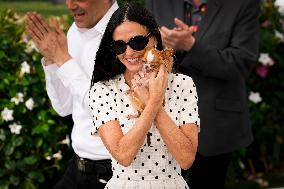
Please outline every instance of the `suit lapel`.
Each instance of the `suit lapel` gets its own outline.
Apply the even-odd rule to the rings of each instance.
[[[201,39],[204,35],[208,29],[209,27],[212,23],[215,17],[219,11],[222,6],[222,2],[219,0],[208,0],[207,2],[205,15],[200,24],[199,30],[196,32],[195,36],[198,40],[202,40]]]

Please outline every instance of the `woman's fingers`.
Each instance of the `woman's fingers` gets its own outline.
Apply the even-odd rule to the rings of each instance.
[[[163,78],[163,77],[165,70],[165,66],[162,64],[161,64],[158,72],[157,77]]]
[[[163,65],[161,65],[159,71],[158,76],[157,74],[157,78],[161,81],[161,90],[162,90],[164,91],[167,86],[168,80],[168,72],[166,71],[166,67]]]
[[[136,74],[132,80],[131,80],[133,87],[134,92],[142,99],[145,104],[147,102],[149,97],[153,99],[154,101],[155,102],[160,103],[163,98],[167,84],[168,78],[168,74],[164,65],[161,65],[158,71],[154,71],[146,74],[144,77],[141,77],[141,74]]]

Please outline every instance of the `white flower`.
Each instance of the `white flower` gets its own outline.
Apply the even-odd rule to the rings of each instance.
[[[49,161],[53,158],[57,159],[58,160],[62,159],[62,155],[60,149],[59,151],[51,156],[49,155],[44,158]]]
[[[66,135],[66,138],[58,143],[63,144],[67,144],[65,145],[70,146],[70,142],[69,135]]]
[[[31,40],[30,36],[25,33],[23,33],[23,35],[21,37],[21,42],[22,40],[25,44],[26,42],[26,47],[25,52],[30,53],[34,50],[36,50],[38,53],[39,51],[36,47],[35,43]]]
[[[25,102],[25,106],[30,110],[32,110],[34,106],[34,102],[32,98],[30,98]]]
[[[284,42],[284,35],[278,31],[277,30],[273,31],[275,32],[275,36],[278,40],[279,38],[279,41]]]
[[[104,184],[108,183],[107,182],[106,180],[102,179],[98,179],[98,181]]]
[[[9,109],[5,107],[3,111],[2,109],[1,115],[3,120],[6,121],[10,121],[14,119],[13,116],[13,110],[9,110]]]
[[[53,156],[52,157],[58,160],[62,159],[62,155],[60,149],[57,153],[53,154]]]
[[[279,7],[278,8],[279,13],[283,14],[284,16],[284,0],[275,0],[275,6]]]
[[[257,92],[253,92],[251,91],[249,96],[249,100],[255,103],[256,104],[262,101],[262,99],[259,93]]]
[[[255,181],[257,183],[262,187],[265,188],[269,185],[269,182],[268,181],[261,178],[256,178]]]
[[[17,105],[21,102],[23,102],[23,95],[24,97],[23,93],[20,92],[16,94],[16,96],[11,99],[11,102],[13,102]]]
[[[25,60],[22,64],[21,62],[21,68],[20,75],[24,75],[26,73],[30,73],[30,66]]]
[[[21,128],[22,130],[22,126],[15,123],[11,124],[9,126],[11,133],[18,134],[20,134]]]
[[[27,46],[26,44],[27,49],[26,47],[25,52],[30,53],[34,50],[37,52],[39,52],[39,51],[35,44],[32,40],[30,40],[26,42]]]
[[[270,57],[268,53],[260,53],[259,59],[258,60],[262,65],[267,66],[272,66],[274,63],[273,59]]]

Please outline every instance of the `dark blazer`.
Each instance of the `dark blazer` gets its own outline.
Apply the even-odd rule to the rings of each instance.
[[[197,87],[200,119],[201,120],[200,127],[198,152],[207,156],[230,152],[246,146],[252,142],[253,138],[249,120],[249,114],[247,104],[247,93],[245,85],[245,80],[256,63],[258,53],[259,37],[258,19],[260,2],[257,0],[207,0],[207,6],[206,11],[198,31],[195,35],[196,42],[192,49],[186,53],[182,61],[178,63],[180,71],[192,77]],[[183,0],[146,0],[146,6],[154,15],[159,25],[171,28],[174,26],[173,18],[176,17],[183,20]]]

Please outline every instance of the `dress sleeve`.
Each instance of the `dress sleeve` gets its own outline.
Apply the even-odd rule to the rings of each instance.
[[[95,83],[92,87],[89,92],[89,106],[91,111],[94,129],[93,127],[91,134],[97,134],[99,127],[109,121],[114,120],[118,120],[118,116],[117,118],[115,99],[114,96],[110,90],[110,86],[107,86],[101,83]]]
[[[197,124],[200,132],[200,122],[198,110],[198,104],[197,106],[198,99],[197,94],[196,87],[193,81],[190,77],[183,75],[181,76],[182,82],[182,93],[181,97],[182,102],[181,109],[180,114],[181,112],[180,119],[180,125],[183,125],[188,123],[192,123]]]

